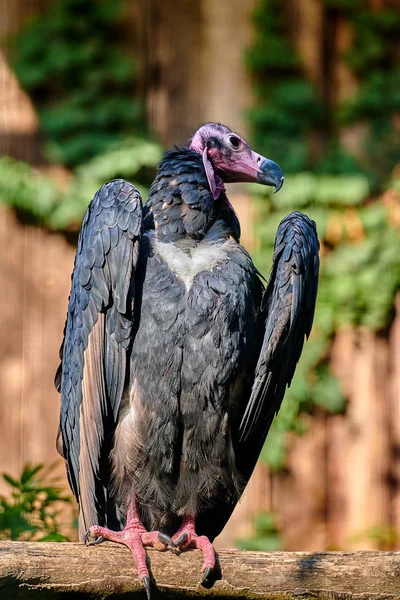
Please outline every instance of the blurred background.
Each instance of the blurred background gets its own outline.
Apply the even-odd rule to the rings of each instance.
[[[244,243],[261,271],[268,277],[275,231],[281,218],[292,210],[301,209],[316,221],[321,242],[321,282],[314,329],[249,487],[216,546],[271,550],[400,549],[400,2],[394,0],[173,0],[0,0],[0,302],[1,336],[0,359],[0,473],[6,473],[0,484],[0,537],[30,539],[77,539],[73,526],[74,513],[62,462],[55,449],[60,398],[52,386],[64,324],[77,235],[85,208],[101,183],[121,175],[138,185],[145,198],[163,149],[174,143],[184,143],[200,123],[210,120],[227,124],[250,141],[254,149],[279,163],[285,174],[285,186],[275,197],[257,186],[232,186],[228,193],[241,219]]]

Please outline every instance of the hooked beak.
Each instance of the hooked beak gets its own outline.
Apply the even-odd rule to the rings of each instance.
[[[224,172],[220,174],[225,182],[253,182],[276,187],[274,194],[280,190],[284,182],[284,177],[281,168],[274,162],[250,150],[250,154],[236,158],[235,163],[224,169]]]
[[[283,173],[281,169],[278,164],[271,160],[265,158],[260,167],[260,172],[257,176],[257,181],[262,184],[266,185],[270,185],[275,187],[274,193],[277,193],[281,188],[284,182],[284,178]]]

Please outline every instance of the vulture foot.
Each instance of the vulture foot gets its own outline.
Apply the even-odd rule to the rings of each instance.
[[[166,550],[168,546],[173,544],[172,539],[168,536],[158,531],[154,531],[148,532],[141,522],[137,512],[136,505],[128,511],[126,527],[121,531],[113,531],[107,528],[95,525],[90,527],[85,534],[84,541],[86,545],[96,544],[107,540],[122,544],[128,547],[131,551],[134,561],[137,566],[139,579],[143,582],[148,600],[150,600],[151,588],[151,578],[147,564],[147,557],[145,547],[152,547],[157,550],[162,551]]]
[[[192,548],[201,550],[203,554],[203,559],[202,576],[200,582],[202,585],[214,570],[216,561],[215,556],[215,552],[212,544],[206,536],[198,536],[195,529],[195,517],[185,517],[177,533],[172,538],[173,546],[181,550]]]

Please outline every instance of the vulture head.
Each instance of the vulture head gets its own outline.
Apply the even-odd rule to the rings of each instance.
[[[275,187],[275,193],[282,187],[284,180],[283,172],[277,164],[253,151],[244,139],[224,125],[213,123],[206,123],[196,132],[190,144],[190,150],[201,154],[211,191],[214,199],[218,198],[221,191],[224,191],[224,183],[237,182],[254,182]]]

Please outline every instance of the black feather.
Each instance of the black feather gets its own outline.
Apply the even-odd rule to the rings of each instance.
[[[61,390],[61,411],[60,426],[64,456],[67,462],[69,479],[74,494],[80,503],[82,529],[92,524],[103,523],[113,516],[117,520],[116,509],[111,510],[112,502],[107,496],[110,483],[107,479],[109,446],[105,445],[106,433],[118,414],[125,378],[126,350],[131,340],[132,314],[126,302],[134,269],[134,247],[138,242],[142,224],[140,195],[132,185],[122,180],[115,180],[105,185],[98,191],[87,210],[79,239],[66,324],[61,352],[62,362],[56,376],[56,384]],[[81,403],[84,397],[83,384],[85,372],[88,378],[90,405]],[[105,329],[99,330],[100,324],[99,317],[104,311]],[[118,213],[118,223],[114,224]],[[89,462],[85,461],[86,454]]]
[[[277,232],[271,277],[263,299],[266,317],[264,341],[257,366],[252,393],[243,415],[239,430],[240,451],[252,444],[252,439],[256,436],[258,440],[256,454],[258,455],[274,416],[279,410],[286,386],[290,385],[296,365],[299,360],[305,337],[309,335],[314,314],[318,283],[319,245],[314,222],[301,212],[293,212],[282,221]],[[309,251],[302,253],[303,239]],[[282,238],[287,245],[282,244]]]

